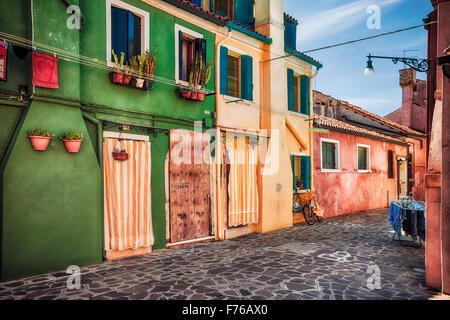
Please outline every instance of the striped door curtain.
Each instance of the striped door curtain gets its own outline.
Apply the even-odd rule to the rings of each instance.
[[[259,219],[259,205],[257,179],[257,146],[252,146],[245,142],[245,137],[239,137],[237,140],[233,139],[227,139],[226,148],[230,163],[230,168],[228,190],[229,199],[228,212],[228,226],[238,226],[258,223]]]
[[[104,160],[105,222],[105,250],[122,251],[129,249],[150,248],[154,242],[151,209],[151,146],[150,142],[127,140],[118,141],[118,139],[110,138],[104,138]],[[116,145],[127,151],[130,158],[126,161],[117,161],[113,159],[112,153]]]

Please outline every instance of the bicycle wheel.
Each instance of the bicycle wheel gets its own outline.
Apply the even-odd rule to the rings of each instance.
[[[309,225],[313,225],[315,221],[315,214],[314,214],[310,205],[311,204],[306,204],[303,208],[303,213],[306,221]]]
[[[322,222],[323,218],[316,215],[315,216],[316,220],[317,218],[317,222]]]

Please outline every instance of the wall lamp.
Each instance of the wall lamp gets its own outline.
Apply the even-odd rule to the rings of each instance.
[[[392,60],[393,63],[396,64],[399,62],[405,63],[405,64],[419,72],[428,72],[430,65],[431,60],[415,58],[397,57],[373,56],[369,53],[368,57],[367,66],[365,70],[365,75],[373,74],[374,70],[372,60],[373,58],[380,59],[387,59]]]

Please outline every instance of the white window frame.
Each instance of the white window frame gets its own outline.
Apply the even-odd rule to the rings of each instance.
[[[106,62],[109,67],[114,67],[114,62],[111,58],[112,42],[111,35],[111,7],[115,7],[126,10],[130,11],[136,15],[141,17],[141,23],[144,27],[141,33],[141,53],[143,53],[150,48],[150,17],[149,12],[143,10],[130,5],[126,3],[119,0],[106,0]]]
[[[182,80],[179,79],[179,71],[180,67],[179,62],[179,31],[180,31],[186,34],[195,38],[199,38],[203,39],[204,37],[203,35],[199,33],[182,26],[177,24],[175,24],[175,80],[176,84],[180,84],[184,86],[188,86],[189,82]]]
[[[338,140],[329,139],[325,138],[320,138],[320,162],[321,172],[332,173],[336,173],[341,172],[340,165],[340,141]],[[323,168],[323,146],[322,142],[332,143],[337,145],[335,153],[336,153],[336,164],[337,168],[335,169],[327,169]]]
[[[358,174],[359,173],[369,173],[371,172],[370,153],[370,145],[361,144],[357,144],[356,153],[356,157],[357,163],[356,161],[357,167]],[[358,149],[359,147],[366,148],[367,150],[367,157],[366,162],[367,160],[367,165],[368,169],[364,170],[359,170],[358,165]]]
[[[297,77],[299,77],[303,75],[310,77],[308,74],[296,68],[290,67],[286,69],[286,77],[287,75],[288,69],[292,69],[294,72],[294,78]],[[290,113],[299,116],[308,118],[311,116],[299,112],[288,110]],[[301,111],[301,83],[299,78],[299,107]],[[310,95],[309,95],[311,98],[312,91],[310,87]],[[311,112],[311,100],[310,102],[310,114]]]

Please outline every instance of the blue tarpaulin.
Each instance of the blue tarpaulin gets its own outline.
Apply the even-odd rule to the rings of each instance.
[[[388,218],[395,232],[400,240],[402,231],[402,221],[405,219],[407,210],[416,210],[419,212],[423,212],[419,216],[419,220],[417,224],[417,230],[423,231],[418,234],[424,234],[425,228],[425,218],[423,213],[427,210],[426,208],[418,203],[414,202],[409,202],[407,208],[403,208],[402,206],[397,203],[393,201],[390,206]]]

